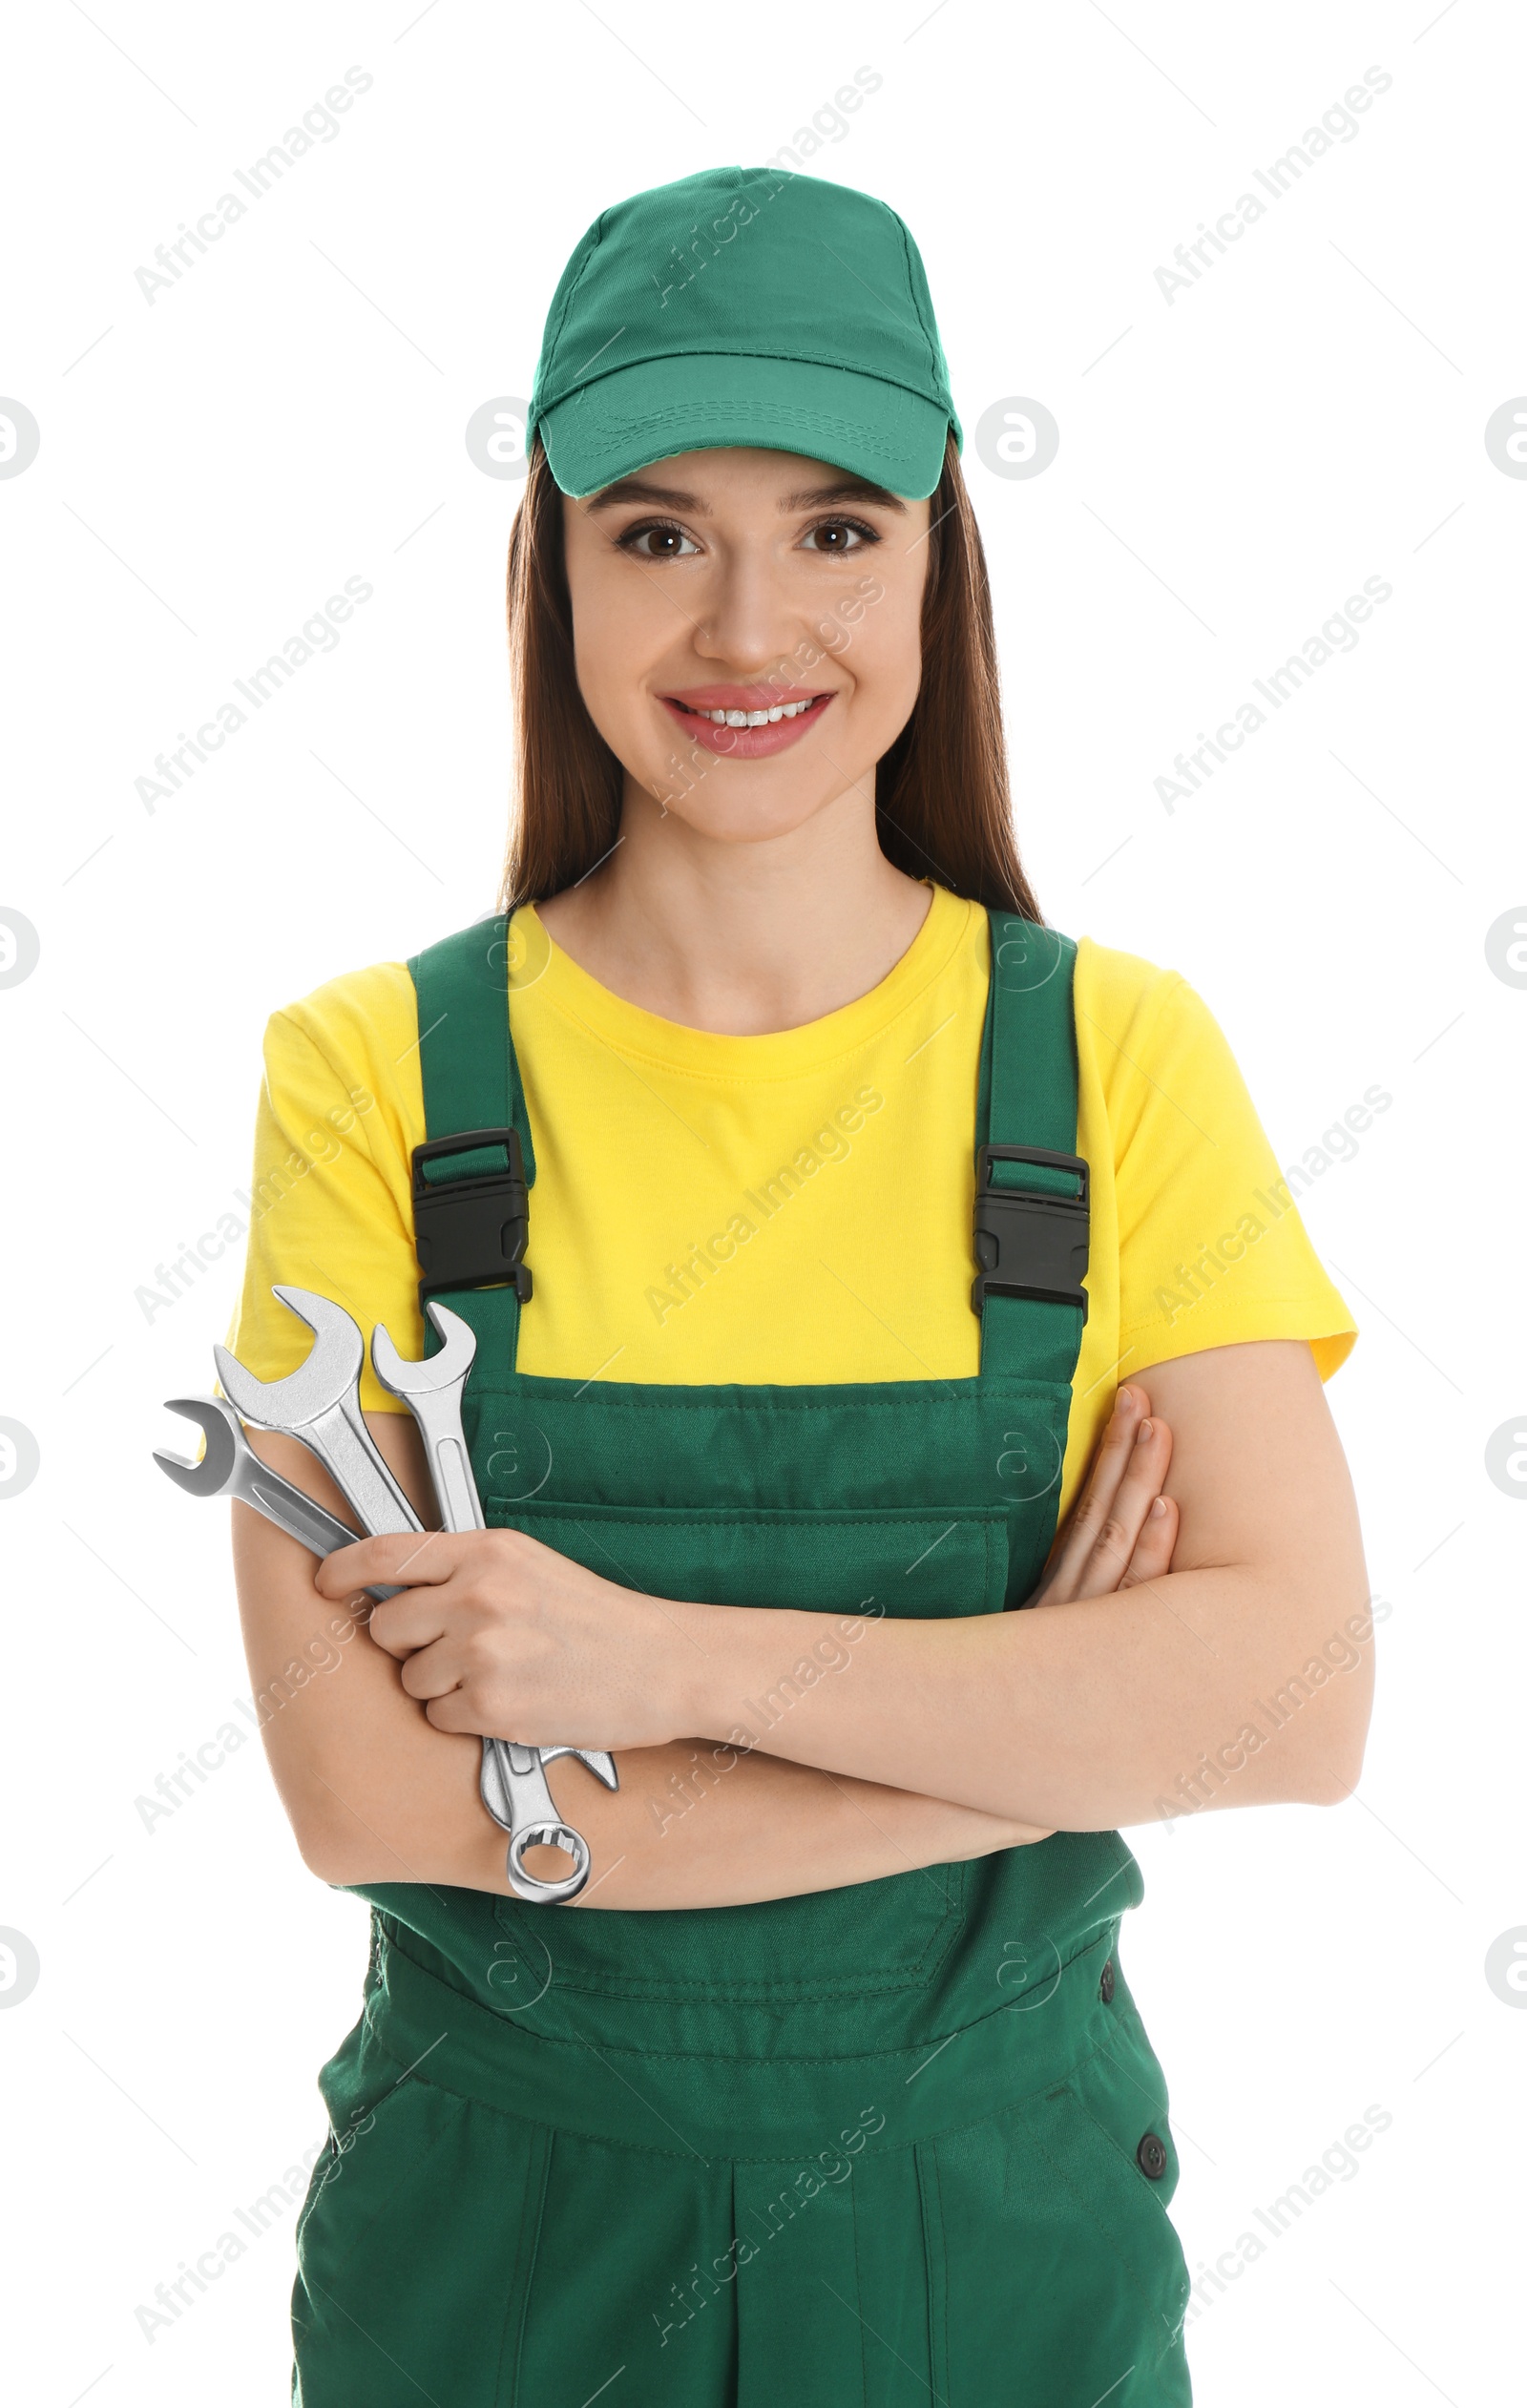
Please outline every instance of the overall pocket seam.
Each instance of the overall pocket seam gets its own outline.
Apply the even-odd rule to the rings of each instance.
[[[1152,2326],[1161,2316],[1160,2301],[1153,2297],[1139,2265],[1126,2222],[1120,2219],[1117,2203],[1107,2228],[1126,2280],[1142,2306]],[[1060,2186],[1079,2204],[1083,2213],[1096,2219],[1097,2214],[1075,2172],[1049,2146],[1037,2130],[1033,2135],[1034,2145],[1046,2160]],[[1069,2077],[1062,2093],[1095,2128],[1100,2128]],[[1173,2345],[1177,2331],[1168,2327],[1150,2364],[1153,2368]],[[1132,2170],[1114,2145],[1111,2152],[1119,2173],[1125,2174]],[[1158,2214],[1161,2216],[1175,2243],[1177,2236],[1159,2201],[1152,2201]],[[1143,2183],[1144,2178],[1135,2169],[1135,2179]]]
[[[968,1867],[959,1863],[923,1870],[943,1874],[947,1883],[943,1911],[918,1958],[872,1975],[851,1969],[820,1986],[803,1987],[798,1981],[713,1983],[664,1973],[596,1980],[558,1967],[555,1987],[572,1995],[636,2001],[698,2000],[717,2004],[826,2004],[847,1999],[888,1995],[926,1985],[957,1939],[964,1923],[968,1894]],[[493,1912],[500,1928],[512,1938],[520,1932],[520,1918],[543,1913],[542,1909],[521,1906],[510,1898],[495,1898]],[[882,1882],[844,1885],[843,1891],[803,1894],[809,1896],[837,1897],[850,1892],[872,1888],[883,1892],[890,1881],[912,1881],[918,1874],[890,1874]],[[673,1912],[701,1914],[750,1914],[751,1908],[678,1909]]]
[[[506,2305],[505,2324],[501,2340],[499,2377],[494,2395],[502,2394],[512,2328],[512,2368],[506,2397],[507,2408],[518,2408],[526,2335],[529,2327],[532,2299],[543,2235],[546,2203],[555,2134],[550,2126],[537,2126],[538,2174],[522,2203],[520,2229],[513,2262],[519,2278]],[[534,2197],[533,2233],[527,2251],[526,2236],[531,2221],[529,2213],[532,2191]]]
[[[439,2085],[421,2083],[420,2089],[454,2101],[457,2115],[438,2131],[409,2170],[420,2171],[439,2149],[456,2121],[469,2110],[472,2103],[466,2095],[442,2091]],[[382,2216],[393,2204],[393,2191],[390,2186],[387,2195],[378,2202],[344,2251],[333,2262],[330,2271],[338,2278]],[[294,2237],[294,2247],[300,2247],[312,2216],[329,2185],[339,2175],[331,2175],[324,2182],[307,2204]],[[387,2105],[406,2086],[400,2080],[376,2106]],[[345,2169],[341,2159],[339,2174]],[[369,2111],[375,2116],[377,2107]]]

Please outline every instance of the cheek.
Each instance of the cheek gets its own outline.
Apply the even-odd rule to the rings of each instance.
[[[596,575],[570,578],[574,610],[575,666],[580,692],[599,732],[621,759],[629,758],[634,742],[639,744],[638,728],[651,743],[650,714],[641,705],[642,683],[659,649],[660,623],[651,607],[651,597],[631,593],[624,580],[607,580]]]
[[[920,686],[922,666],[921,637],[922,579],[915,576],[887,575],[876,570],[876,582],[885,589],[879,600],[867,600],[862,618],[843,631],[849,640],[836,644],[836,663],[852,680],[854,714],[868,730],[872,724],[878,751],[886,748],[910,717]]]
[[[572,608],[575,669],[579,691],[597,730],[618,760],[646,779],[655,774],[653,716],[641,700],[646,682],[656,672],[665,645],[672,646],[671,616],[647,579],[631,575],[629,562],[613,555],[599,534],[564,504],[565,564]]]

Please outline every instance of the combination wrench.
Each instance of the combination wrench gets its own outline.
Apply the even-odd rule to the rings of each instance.
[[[200,1426],[205,1444],[200,1461],[193,1461],[164,1449],[154,1449],[154,1457],[167,1476],[186,1493],[200,1497],[230,1497],[246,1503],[319,1558],[356,1542],[359,1534],[261,1461],[250,1448],[240,1415],[223,1396],[167,1399],[165,1409]],[[399,1593],[396,1588],[377,1584],[365,1592],[379,1602]]]
[[[423,1531],[423,1526],[382,1456],[366,1425],[359,1401],[359,1379],[366,1353],[359,1326],[344,1309],[320,1294],[289,1286],[276,1286],[272,1293],[315,1333],[315,1343],[302,1368],[282,1379],[266,1383],[249,1372],[222,1345],[214,1347],[215,1360],[224,1392],[245,1422],[296,1436],[318,1457],[350,1503],[367,1536]]]

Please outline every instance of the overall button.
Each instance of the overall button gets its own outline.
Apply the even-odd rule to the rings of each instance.
[[[1109,2004],[1113,2001],[1115,1991],[1115,1969],[1111,1957],[1103,1965],[1099,1984],[1099,1997],[1102,2003]]]
[[[1137,2162],[1141,2171],[1151,2180],[1159,2180],[1167,2169],[1167,2149],[1161,2138],[1152,2132],[1148,2132],[1140,2139],[1136,2152]]]

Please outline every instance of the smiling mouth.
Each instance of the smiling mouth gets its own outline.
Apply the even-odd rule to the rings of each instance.
[[[810,714],[830,700],[830,695],[825,692],[805,700],[756,710],[719,708],[701,710],[672,695],[662,698],[674,708],[686,716],[704,720],[716,725],[736,728],[756,728]]]

